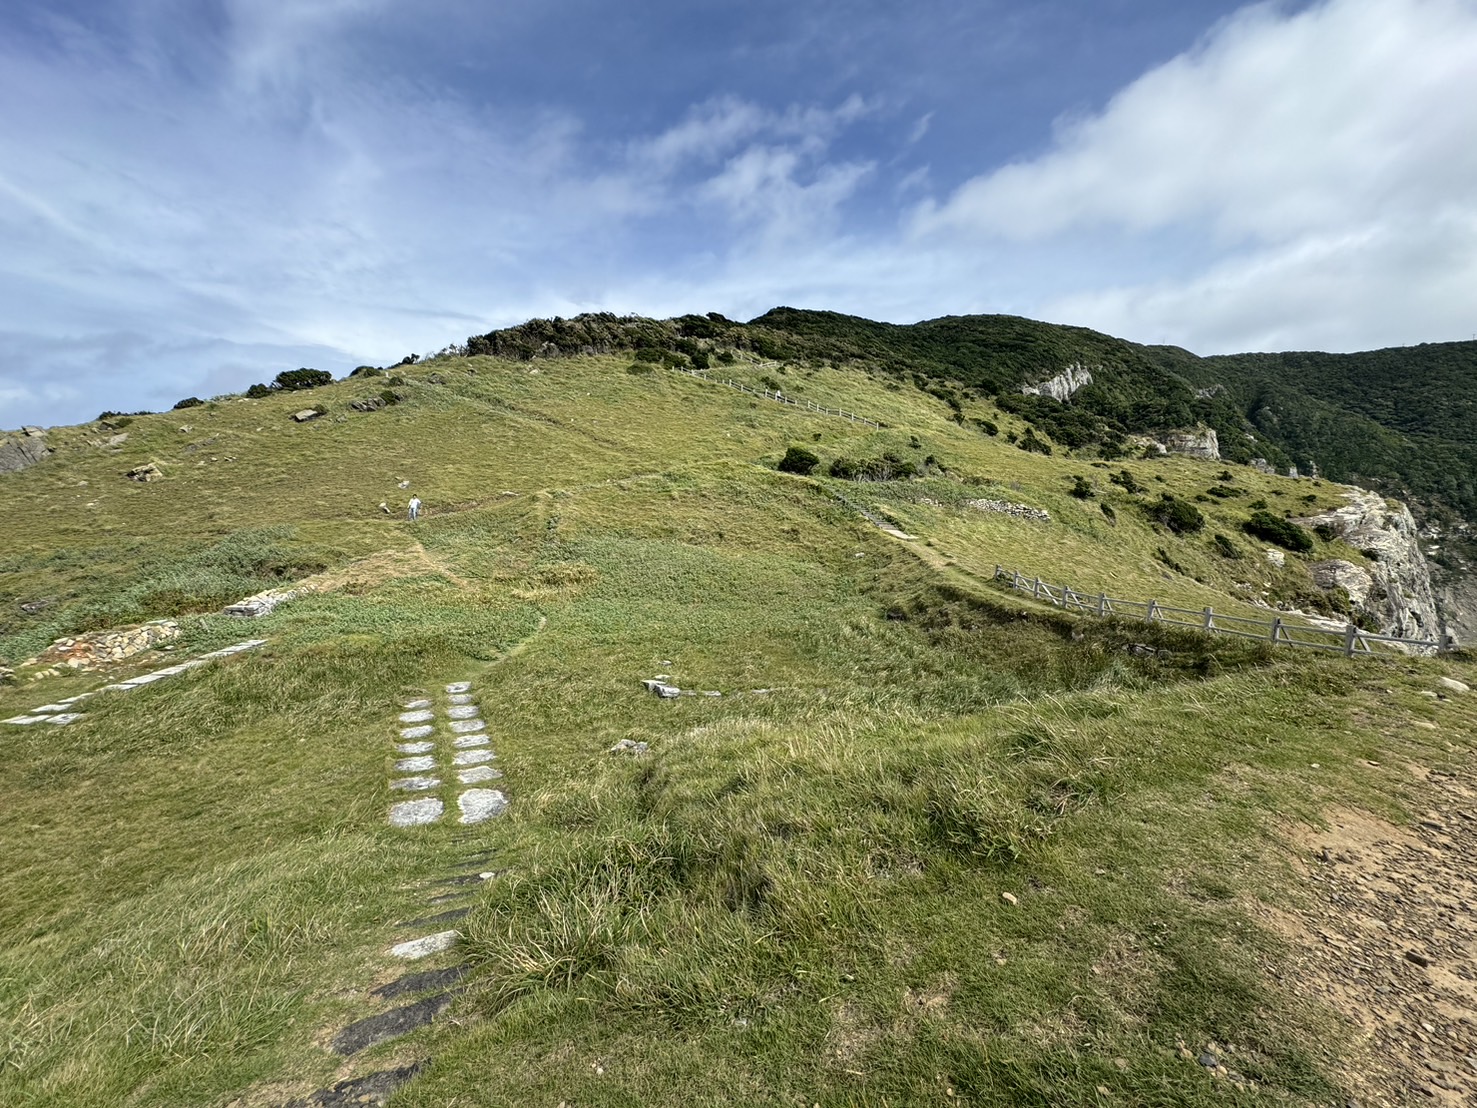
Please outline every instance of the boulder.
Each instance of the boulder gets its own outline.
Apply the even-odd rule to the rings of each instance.
[[[161,479],[165,476],[156,463],[150,462],[126,472],[125,476],[131,480],[141,482],[150,482]]]
[[[356,411],[365,412],[369,412],[385,408],[387,403],[382,397],[370,397],[351,401],[349,407]]]
[[[294,413],[291,417],[295,422],[304,423],[321,417],[325,413],[315,408],[308,408]]]
[[[1162,436],[1161,442],[1168,452],[1210,460],[1220,460],[1217,432],[1211,428],[1203,426],[1192,430],[1169,431]]]
[[[1469,692],[1471,688],[1466,684],[1458,680],[1444,676],[1437,679],[1437,684],[1449,691],[1461,694]]]
[[[44,433],[31,434],[36,428],[27,428],[20,438],[15,440],[0,439],[0,474],[21,471],[35,464],[52,452],[45,446]]]

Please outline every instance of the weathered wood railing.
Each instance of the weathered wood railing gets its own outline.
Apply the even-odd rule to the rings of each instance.
[[[1439,642],[1368,633],[1350,622],[1342,629],[1325,628],[1274,617],[1266,621],[1214,611],[1210,606],[1199,610],[1174,607],[1154,599],[1139,601],[1110,597],[1105,593],[1084,592],[1067,585],[1054,585],[996,565],[994,579],[1005,581],[1014,589],[1061,608],[1105,617],[1112,616],[1198,630],[1207,633],[1261,640],[1283,645],[1355,655],[1385,655],[1391,647],[1438,652],[1444,645]]]

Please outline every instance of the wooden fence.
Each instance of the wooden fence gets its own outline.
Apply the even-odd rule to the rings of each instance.
[[[766,399],[812,413],[845,418],[852,422],[880,429],[883,424],[844,409],[833,409],[816,404],[809,400],[799,400],[786,396],[780,391],[757,389],[731,379],[715,377],[707,371],[695,368],[673,367],[676,371],[708,382],[725,386],[746,394]]]
[[[1341,653],[1347,657],[1358,655],[1388,656],[1391,648],[1404,647],[1424,652],[1443,650],[1443,643],[1371,634],[1350,623],[1343,629],[1323,628],[1273,617],[1270,621],[1230,615],[1207,607],[1198,610],[1173,607],[1152,599],[1145,602],[1108,597],[1105,593],[1085,593],[1065,585],[1054,585],[996,565],[994,579],[1006,581],[1012,588],[1067,610],[1083,612],[1101,617],[1113,616],[1198,630],[1207,633],[1255,639],[1283,645]]]

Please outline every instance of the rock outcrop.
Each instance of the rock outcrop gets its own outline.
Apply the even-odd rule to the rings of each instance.
[[[1199,427],[1192,430],[1182,430],[1166,432],[1158,439],[1168,452],[1209,460],[1221,460],[1217,433],[1213,428]]]
[[[1429,571],[1422,549],[1415,521],[1407,507],[1368,490],[1349,488],[1344,494],[1348,505],[1295,521],[1308,528],[1324,528],[1349,545],[1365,553],[1373,562],[1364,573],[1371,579],[1362,602],[1357,600],[1349,584],[1360,585],[1359,567],[1343,560],[1320,563],[1313,569],[1315,580],[1328,580],[1347,590],[1357,610],[1378,621],[1380,634],[1401,638],[1441,641],[1442,631]]]
[[[178,623],[172,620],[158,620],[138,627],[114,631],[92,633],[55,640],[41,655],[26,664],[53,665],[57,664],[76,669],[93,669],[106,664],[123,661],[157,645],[179,637],[181,630]]]
[[[1077,391],[1093,382],[1092,371],[1079,363],[1074,363],[1056,375],[1045,381],[1032,385],[1023,386],[1020,391],[1025,395],[1048,396],[1062,402],[1069,400]]]
[[[0,438],[0,474],[18,472],[36,464],[51,452],[46,443],[44,430],[34,427],[26,427],[14,438],[8,437]]]

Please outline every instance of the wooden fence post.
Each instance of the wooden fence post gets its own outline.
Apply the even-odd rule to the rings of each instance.
[[[1145,620],[1147,622],[1153,622],[1157,605],[1156,599],[1151,598],[1147,605]]]
[[[1357,629],[1351,621],[1346,627],[1345,640],[1345,651],[1346,657],[1352,657],[1357,635]]]
[[[1280,617],[1275,617],[1271,625],[1271,641],[1275,643],[1279,640],[1282,622]]]
[[[1105,593],[1100,592],[1098,599],[1097,614],[1100,617],[1105,616],[1107,607],[1107,598]]]
[[[1033,593],[1033,597],[1039,600],[1040,596],[1041,582],[1040,577],[1034,578]]]
[[[1203,630],[1208,633],[1214,629],[1213,616],[1213,612],[1212,607],[1208,606],[1203,609]]]

